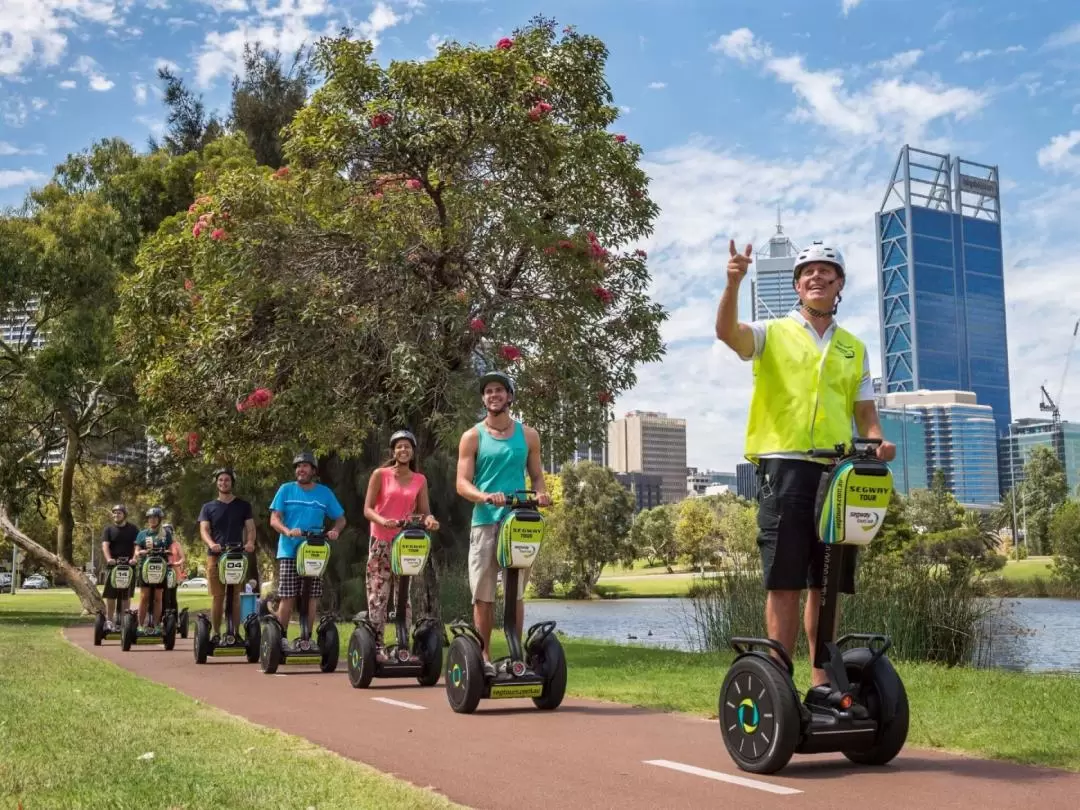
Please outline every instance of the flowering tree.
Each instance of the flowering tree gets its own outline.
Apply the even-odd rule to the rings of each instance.
[[[409,425],[427,453],[455,445],[459,431],[476,417],[479,400],[474,381],[485,367],[508,369],[519,383],[518,410],[542,432],[545,449],[564,456],[578,441],[601,438],[608,403],[635,382],[635,366],[662,356],[659,326],[666,314],[647,297],[646,256],[629,248],[649,232],[657,208],[646,196],[646,177],[637,164],[640,148],[608,129],[617,117],[603,73],[606,51],[600,40],[539,20],[489,49],[447,43],[431,61],[377,65],[368,42],[339,38],[320,41],[313,61],[326,80],[289,126],[284,147],[287,165],[275,171],[258,166],[241,138],[224,138],[207,147],[196,203],[168,221],[145,246],[125,295],[128,349],[144,372],[140,390],[159,429],[179,452],[276,464],[283,450],[301,445],[347,457],[362,452],[367,437]]]

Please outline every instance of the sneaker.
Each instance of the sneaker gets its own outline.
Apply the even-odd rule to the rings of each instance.
[[[488,661],[484,661],[483,668],[484,666],[484,672],[486,677],[492,678],[496,677],[497,672],[495,666],[492,662]]]
[[[220,644],[220,634],[214,633],[216,634],[211,635],[210,640],[211,644],[216,645]]]
[[[381,648],[376,651],[376,661],[381,664],[387,663],[389,659],[384,649]]]
[[[282,637],[281,642],[281,649],[283,653],[287,653],[291,652],[290,645],[288,639]]]

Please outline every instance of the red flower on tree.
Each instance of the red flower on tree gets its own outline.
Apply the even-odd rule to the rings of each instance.
[[[392,114],[385,112],[380,112],[372,116],[369,123],[372,128],[380,128],[385,126],[392,122],[393,118]]]
[[[601,286],[596,286],[593,290],[594,294],[603,302],[605,306],[611,304],[614,299],[614,297],[611,291]]]
[[[624,143],[627,139],[626,135],[622,134],[618,134],[613,137],[617,143]]]
[[[184,279],[184,288],[186,291],[190,291],[194,289],[194,283],[191,278]]]
[[[522,355],[520,351],[517,347],[510,345],[503,345],[500,349],[501,356],[506,360],[510,362],[514,362],[520,359]]]
[[[534,121],[538,121],[543,116],[552,110],[552,105],[546,102],[541,101],[534,105],[530,110],[528,114],[530,119]]]
[[[220,228],[214,229],[211,234],[211,239],[215,241],[220,241],[226,239],[227,235],[225,231]]]
[[[479,318],[475,318],[471,320],[469,325],[471,330],[474,332],[479,332],[483,331],[486,327],[485,322]]]
[[[406,187],[411,190],[419,190],[422,186],[421,181],[417,179],[410,179],[405,182]]]
[[[605,390],[597,392],[597,398],[600,403],[604,405],[612,403],[613,398],[610,392]]]
[[[196,455],[199,451],[200,444],[199,443],[199,435],[195,432],[189,432],[187,435],[187,447],[189,454]]]
[[[500,50],[508,50],[512,48],[513,44],[512,39],[506,37],[502,37],[496,44],[496,48]]]
[[[274,178],[284,178],[288,176],[290,171],[287,166],[283,166],[273,173]]]
[[[237,410],[242,412],[251,408],[266,408],[273,400],[272,390],[262,387],[256,389],[244,400],[237,404]]]

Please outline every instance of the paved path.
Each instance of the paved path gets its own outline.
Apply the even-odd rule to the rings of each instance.
[[[839,755],[796,756],[781,774],[755,778],[737,769],[725,751],[716,721],[569,698],[554,712],[537,712],[529,700],[483,701],[475,715],[457,715],[447,706],[443,684],[425,690],[412,681],[376,680],[369,690],[354,690],[348,682],[344,659],[335,674],[324,675],[315,667],[283,667],[275,677],[262,674],[257,666],[236,658],[212,659],[204,667],[194,664],[190,640],[179,639],[173,652],[147,646],[124,653],[115,641],[95,649],[90,627],[66,630],[72,642],[129,670],[264,726],[279,728],[420,786],[433,788],[454,801],[473,808],[537,807],[642,810],[669,808],[709,808],[835,810],[839,804],[885,810],[896,808],[948,808],[1074,810],[1080,805],[1080,775],[907,748],[882,770],[855,766]]]

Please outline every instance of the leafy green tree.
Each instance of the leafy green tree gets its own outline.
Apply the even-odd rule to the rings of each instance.
[[[272,469],[300,444],[344,460],[360,458],[396,426],[409,425],[418,435],[422,458],[453,454],[460,432],[477,417],[477,373],[492,366],[511,370],[518,383],[517,412],[541,431],[546,453],[567,458],[577,442],[603,438],[608,402],[636,382],[635,366],[662,356],[659,326],[667,314],[649,299],[645,255],[629,247],[649,233],[657,208],[647,197],[639,147],[608,130],[618,115],[603,73],[607,51],[601,40],[569,30],[559,37],[553,22],[539,19],[493,49],[447,43],[432,60],[379,66],[368,42],[326,38],[316,47],[313,63],[326,79],[285,132],[286,165],[275,172],[260,166],[244,138],[221,138],[203,149],[197,200],[189,212],[169,219],[145,245],[123,296],[124,348],[140,371],[140,394],[159,434],[177,442],[177,451],[216,460],[242,460],[248,468]],[[156,323],[153,336],[129,327],[144,321]]]
[[[1080,587],[1080,501],[1070,500],[1061,504],[1056,510],[1049,526],[1049,535],[1054,555],[1053,571],[1054,576],[1076,587]]]
[[[164,102],[168,110],[167,119],[168,130],[161,145],[151,138],[149,144],[151,152],[163,149],[173,156],[179,156],[199,151],[224,133],[224,125],[214,113],[207,113],[201,96],[196,96],[170,68],[162,67],[158,69],[158,78],[164,85]]]
[[[670,573],[679,553],[675,533],[675,506],[670,504],[662,505],[640,511],[635,517],[631,532],[631,543],[640,555],[644,555],[650,565],[658,561],[665,565]]]
[[[964,511],[948,488],[944,471],[939,468],[934,471],[930,488],[926,490],[917,489],[910,492],[906,502],[907,518],[914,527],[923,532],[939,532],[960,527]]]
[[[589,597],[605,565],[618,562],[631,565],[636,555],[630,543],[630,534],[634,518],[635,501],[628,490],[620,484],[612,470],[588,460],[563,467],[561,474],[563,493],[561,521],[558,526],[567,545],[567,558],[572,570],[570,594],[579,597]]]
[[[703,573],[706,565],[713,564],[720,550],[721,538],[721,530],[719,517],[716,511],[707,504],[703,498],[688,498],[678,503],[678,517],[675,527],[675,536],[680,555],[685,557]]]
[[[1024,479],[1020,486],[1022,499],[1021,507],[1026,525],[1025,542],[1033,553],[1041,554],[1051,550],[1050,525],[1054,512],[1066,499],[1068,491],[1065,471],[1055,451],[1050,446],[1038,446],[1033,449],[1024,467]]]
[[[757,542],[758,529],[756,505],[739,498],[729,498],[723,504],[719,515],[718,528],[723,547],[736,561],[736,565],[744,565],[757,557],[759,553]]]

